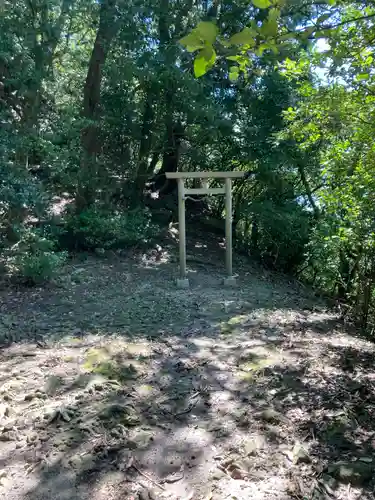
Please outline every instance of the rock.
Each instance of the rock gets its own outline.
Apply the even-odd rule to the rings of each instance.
[[[293,449],[292,454],[292,460],[294,464],[305,463],[310,463],[311,459],[307,451],[301,444],[297,443],[296,443]]]
[[[29,393],[31,394],[26,394],[24,398],[24,401],[32,401],[34,399],[35,395],[34,393]]]
[[[3,470],[0,470],[0,479],[1,479],[7,476],[7,471]]]
[[[368,463],[361,461],[341,461],[336,463],[328,465],[328,473],[335,477],[339,481],[359,486],[365,484],[371,480],[373,475],[374,470],[374,466],[372,463]]]

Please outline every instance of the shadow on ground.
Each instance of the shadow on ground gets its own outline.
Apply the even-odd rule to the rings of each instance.
[[[1,357],[2,399],[1,468],[4,493],[10,500],[114,499],[163,497],[205,499],[243,498],[270,499],[337,497],[348,492],[355,498],[373,498],[373,456],[375,440],[374,347],[345,333],[335,317],[319,308],[309,296],[287,282],[272,282],[270,276],[243,263],[237,289],[223,289],[220,284],[222,269],[202,260],[191,265],[191,289],[180,291],[171,286],[176,270],[172,254],[74,264],[56,289],[27,292],[27,304],[24,295],[11,294],[7,303],[5,324],[21,338],[39,342],[19,342],[4,348]]]

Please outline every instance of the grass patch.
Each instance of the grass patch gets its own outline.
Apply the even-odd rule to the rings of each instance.
[[[119,382],[124,382],[130,379],[134,379],[137,375],[137,371],[135,367],[131,364],[127,366],[121,365],[114,361],[106,361],[99,364],[92,368],[92,373],[99,374],[111,380],[116,380]]]
[[[234,332],[238,327],[243,325],[247,319],[248,317],[245,315],[238,315],[233,317],[228,320],[228,321],[220,323],[220,329],[222,334],[228,334]]]
[[[124,382],[128,380],[136,378],[137,374],[137,370],[132,363],[125,364],[117,360],[113,360],[109,349],[105,347],[102,348],[94,349],[90,349],[87,354],[83,367],[86,370],[91,373],[98,374],[110,380],[115,380],[119,382]]]

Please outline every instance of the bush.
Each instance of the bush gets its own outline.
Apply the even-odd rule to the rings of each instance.
[[[258,226],[257,247],[255,252],[262,262],[267,265],[285,272],[291,273],[295,272],[299,265],[304,261],[305,257],[306,245],[308,245],[312,222],[311,215],[293,201],[275,204],[272,200],[268,201],[263,200],[262,202],[255,202],[251,205],[250,209],[252,217],[257,221]]]
[[[159,227],[151,223],[151,213],[147,210],[139,210],[125,213],[119,212],[112,212],[93,207],[84,211],[78,215],[68,215],[65,224],[65,231],[60,239],[62,247],[72,250],[85,250],[92,251],[96,249],[114,249],[130,247],[142,242],[146,242],[159,234]]]
[[[19,242],[10,249],[6,259],[7,267],[11,275],[16,275],[28,284],[37,284],[51,279],[56,276],[61,267],[67,259],[67,252],[57,252],[55,242],[44,237],[37,231],[28,229],[24,231]]]

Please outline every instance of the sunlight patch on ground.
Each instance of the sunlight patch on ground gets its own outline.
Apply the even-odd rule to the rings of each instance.
[[[269,356],[261,357],[258,353],[253,356],[253,360],[245,361],[239,363],[239,369],[245,372],[249,372],[258,371],[270,366],[273,366],[280,363],[281,358],[273,353],[269,353]]]
[[[151,350],[146,343],[131,343],[120,340],[117,340],[104,346],[89,349],[86,353],[82,368],[88,372],[103,376],[103,377],[121,382],[128,380],[137,378],[142,371],[145,363],[151,354]]]
[[[229,498],[261,500],[288,497],[289,476],[293,466],[284,456],[285,446],[293,450],[295,440],[303,438],[308,449],[311,444],[314,464],[298,464],[299,470],[304,470],[309,483],[315,479],[315,465],[325,465],[328,434],[348,426],[347,438],[353,442],[359,437],[346,415],[356,412],[353,404],[358,402],[358,381],[372,394],[364,375],[357,371],[343,371],[340,364],[347,360],[347,347],[360,349],[361,341],[336,333],[336,317],[312,312],[310,303],[272,282],[266,282],[253,272],[251,276],[239,275],[239,287],[231,289],[218,286],[223,269],[196,270],[189,290],[180,291],[172,285],[178,266],[178,258],[161,273],[156,266],[146,270],[132,259],[111,265],[95,260],[80,264],[76,282],[43,295],[39,301],[25,300],[24,314],[13,313],[10,323],[16,318],[18,331],[24,333],[25,325],[32,324],[33,331],[45,332],[46,325],[57,338],[57,345],[47,336],[47,347],[35,347],[33,340],[26,346],[6,351],[1,397],[6,397],[7,425],[19,427],[3,446],[13,449],[17,459],[22,456],[22,464],[16,466],[8,457],[7,475],[16,474],[20,483],[26,474],[23,468],[31,452],[42,450],[37,462],[49,461],[59,480],[69,474],[73,483],[64,489],[64,495],[74,498],[75,480],[81,481],[92,463],[97,486],[89,483],[91,500],[113,499],[111,489],[118,479],[117,472],[108,472],[115,465],[122,475],[116,487],[116,498],[126,498],[131,485],[124,480],[125,449],[134,456],[139,469],[159,481],[171,479],[162,485],[182,498],[208,498],[206,488],[215,488],[213,499],[222,500]],[[241,464],[250,463],[248,477],[235,479],[217,468],[228,454]],[[30,500],[47,500],[60,489],[35,496],[50,487],[48,479],[37,471],[39,484]],[[368,420],[361,427],[372,432],[371,398],[365,400]],[[305,425],[311,420],[317,424],[313,435]],[[265,444],[250,442],[260,432]],[[339,408],[327,408],[326,403],[337,400]],[[134,471],[126,471],[141,481],[146,480]],[[237,446],[244,441],[248,443],[246,450]],[[58,411],[58,418],[50,421],[50,416]],[[171,473],[176,473],[180,479],[174,482]],[[2,496],[10,495],[8,487]],[[185,467],[181,477],[180,465]]]

